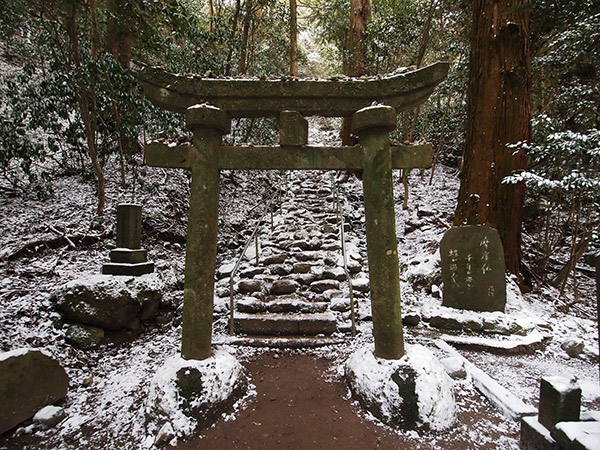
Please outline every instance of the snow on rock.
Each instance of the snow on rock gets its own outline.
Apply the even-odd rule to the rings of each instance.
[[[42,408],[35,414],[33,418],[33,422],[38,423],[46,427],[52,427],[56,425],[66,417],[65,410],[61,407],[49,405]]]
[[[221,348],[217,348],[211,357],[204,360],[185,360],[178,354],[168,359],[163,366],[158,369],[150,384],[145,405],[147,428],[149,434],[164,442],[166,436],[171,434],[175,437],[189,437],[198,429],[216,418],[242,395],[247,385],[243,369],[237,359]]]
[[[137,277],[128,277],[96,274],[86,276],[72,281],[56,289],[51,296],[51,300],[56,303],[56,307],[68,321],[99,327],[108,330],[117,330],[134,327],[138,320],[146,320],[154,314],[158,308],[164,288],[163,283],[156,273]]]
[[[373,354],[373,348],[369,346],[361,348],[352,354],[345,364],[346,378],[351,390],[363,406],[385,423],[407,427],[419,424],[425,425],[434,430],[443,430],[452,425],[455,419],[455,403],[453,389],[453,383],[440,363],[430,351],[421,345],[406,346],[406,355],[398,360],[389,360],[377,358]]]

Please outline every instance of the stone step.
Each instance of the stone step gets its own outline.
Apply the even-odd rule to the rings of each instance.
[[[326,311],[328,307],[328,303],[324,302],[310,302],[296,297],[267,301],[262,301],[252,297],[246,297],[236,302],[236,310],[242,313],[246,313],[253,314],[266,312],[275,313],[322,313]]]
[[[272,348],[287,349],[320,347],[330,345],[339,345],[345,343],[344,339],[328,337],[299,337],[301,336],[291,337],[261,336],[247,336],[245,337],[236,337],[226,340],[223,344],[231,345]]]
[[[300,314],[240,314],[235,315],[234,322],[236,331],[243,334],[257,336],[315,336],[320,334],[329,335],[337,331],[336,320],[334,316],[330,313]]]

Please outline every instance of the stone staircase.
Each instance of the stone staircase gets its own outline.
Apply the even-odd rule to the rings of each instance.
[[[343,267],[339,235],[328,173],[316,172],[292,172],[290,183],[290,195],[282,201],[281,207],[274,215],[273,228],[268,224],[264,225],[261,234],[258,265],[251,254],[240,268],[235,285],[235,317],[234,324],[236,335],[252,340],[267,340],[286,346],[302,346],[301,342],[331,341],[331,336],[350,331],[350,306],[348,282]],[[354,250],[348,265],[351,273],[358,274],[362,269],[362,260],[367,257]]]

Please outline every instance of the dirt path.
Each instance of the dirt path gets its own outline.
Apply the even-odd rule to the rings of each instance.
[[[236,419],[228,421],[221,420],[194,440],[179,443],[170,449],[186,450],[197,449],[230,450],[235,449],[312,449],[344,450],[355,449],[511,449],[518,448],[518,427],[511,426],[504,428],[501,424],[506,421],[475,391],[463,391],[459,402],[458,425],[443,433],[437,433],[422,431],[397,433],[361,417],[360,409],[347,399],[346,385],[341,380],[327,381],[326,374],[331,367],[332,362],[321,357],[284,353],[267,352],[244,363],[256,387],[257,395],[236,415]]]
[[[329,369],[331,361],[310,356],[277,353],[266,353],[244,364],[250,372],[258,394],[245,409],[238,414],[236,420],[226,422],[221,420],[198,439],[177,445],[176,449],[293,449],[359,449],[424,448],[411,446],[402,437],[372,423],[361,420],[346,397],[346,387],[340,382],[326,382],[323,374]]]

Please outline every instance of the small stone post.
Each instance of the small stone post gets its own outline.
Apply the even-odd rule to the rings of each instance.
[[[581,389],[575,379],[571,379],[559,376],[542,377],[540,384],[539,409],[539,422],[549,430],[553,428],[556,423],[566,421],[579,421],[580,416],[581,396]]]
[[[154,272],[154,263],[147,261],[147,250],[141,248],[142,220],[142,206],[138,204],[122,203],[117,206],[116,248],[110,251],[110,263],[103,264],[102,269],[103,274],[111,275],[138,276]]]
[[[193,131],[192,174],[186,250],[184,296],[181,355],[185,359],[203,360],[211,356],[212,321],[213,312],[214,278],[216,262],[218,219],[219,181],[218,150],[222,136],[230,131],[230,119],[226,112],[209,105],[194,105],[187,109],[186,118],[187,126]]]
[[[375,342],[375,356],[387,359],[400,359],[404,354],[404,346],[401,316],[401,305],[398,256],[396,234],[389,132],[396,128],[396,113],[393,107],[380,105],[363,108],[355,113],[352,118],[352,133],[358,134],[360,143],[363,149],[363,183],[366,223],[367,244],[374,338]]]

